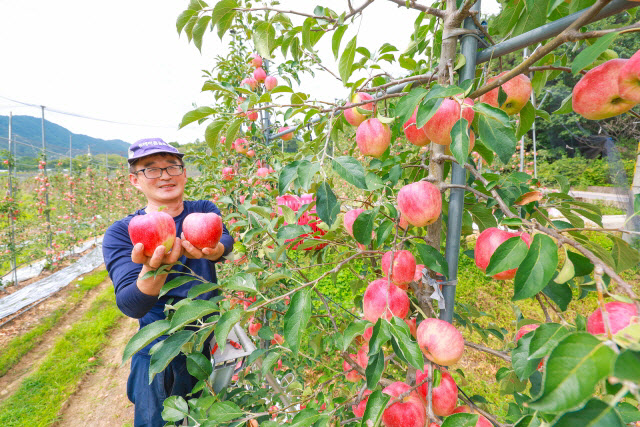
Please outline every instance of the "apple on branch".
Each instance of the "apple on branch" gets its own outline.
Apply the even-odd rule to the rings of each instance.
[[[426,357],[433,362],[443,366],[449,366],[458,362],[464,353],[464,339],[461,333],[451,324],[443,320],[435,318],[426,318],[418,325],[417,332],[417,341],[421,349]]]
[[[441,374],[440,384],[432,388],[432,407],[435,414],[439,416],[446,416],[451,415],[456,407],[458,396],[458,390],[456,382],[448,372],[443,370]],[[429,365],[425,365],[423,370],[416,370],[416,383],[421,383],[428,377]],[[418,391],[424,400],[427,400],[428,385],[426,382],[419,386]]]
[[[407,293],[390,282],[388,278],[375,279],[370,283],[365,291],[363,298],[363,304],[364,318],[375,324],[380,317],[388,320],[393,316],[405,319],[409,311],[410,303]]]
[[[386,151],[390,144],[391,140],[391,132],[388,126],[376,118],[371,118],[362,122],[358,127],[356,131],[356,142],[360,151],[364,155],[378,158]]]
[[[397,402],[392,404],[384,410],[382,417],[382,423],[387,427],[424,427],[426,420],[426,409],[424,404],[418,393],[411,391],[408,395]],[[391,400],[410,391],[411,387],[405,383],[397,381],[393,383],[382,390],[383,393],[391,396]]]
[[[605,303],[604,308],[607,314],[609,326],[612,336],[632,323],[636,323],[640,321],[635,304],[618,301]],[[602,335],[606,333],[605,323],[604,325],[602,310],[598,307],[587,319],[587,332],[593,335]]]
[[[502,89],[507,96],[504,102],[498,106],[499,96],[499,87],[491,90],[480,97],[480,101],[501,109],[509,115],[513,115],[519,113],[529,100],[532,92],[532,85],[529,77],[524,74],[519,74],[501,85]],[[505,71],[487,81],[487,84],[490,84],[509,72]]]
[[[374,107],[374,103],[368,103],[356,107],[352,107],[344,110],[344,116],[347,122],[353,126],[359,126],[367,117],[363,114],[357,111],[358,108],[365,110],[373,111]],[[352,102],[347,104],[347,106],[354,104],[358,104],[364,101],[373,100],[374,98],[370,95],[366,93],[360,92],[355,94],[352,98]]]
[[[448,146],[451,142],[451,131],[456,122],[462,117],[467,120],[469,127],[474,119],[474,113],[473,109],[474,101],[469,98],[464,99],[461,106],[458,100],[446,98],[442,103],[436,112],[423,127],[428,138],[436,144]]]
[[[491,257],[497,248],[509,238],[519,236],[529,247],[531,243],[531,237],[528,233],[524,232],[517,233],[505,231],[495,227],[491,227],[484,230],[479,236],[476,242],[474,253],[475,263],[478,268],[485,272],[489,264]],[[517,268],[498,273],[491,277],[500,280],[506,280],[514,278],[517,270]]]
[[[419,227],[423,227],[433,223],[440,217],[442,206],[441,194],[439,189],[434,185],[426,181],[419,181],[404,186],[398,193],[397,198],[398,209],[409,224]]]
[[[385,277],[391,269],[391,281],[400,288],[406,291],[408,288],[408,284],[414,279],[416,268],[416,264],[414,256],[407,250],[400,250],[395,252],[389,251],[384,254],[381,260],[381,265],[382,273]]]

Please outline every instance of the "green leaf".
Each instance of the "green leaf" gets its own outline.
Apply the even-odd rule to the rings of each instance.
[[[230,123],[226,133],[226,140],[227,144],[230,144],[235,140],[237,133],[239,130],[244,121],[242,118],[236,118]]]
[[[448,264],[444,256],[435,248],[429,245],[423,244],[415,244],[415,246],[418,251],[421,260],[424,265],[430,269],[445,276],[445,277],[449,275],[448,268]]]
[[[174,278],[168,282],[164,284],[158,296],[158,297],[162,297],[170,291],[183,285],[189,282],[201,281],[191,276],[182,275],[184,276],[179,276]]]
[[[344,85],[347,83],[352,72],[356,49],[357,36],[354,36],[345,48],[339,61],[339,73]]]
[[[526,415],[523,417],[515,423],[514,427],[540,427],[541,425],[541,421],[534,415]],[[560,0],[563,1],[565,0]]]
[[[545,323],[536,328],[529,345],[529,359],[539,359],[549,354],[554,347],[571,332],[564,326],[554,323]]]
[[[252,38],[257,51],[262,57],[267,59],[271,58],[271,53],[276,46],[275,39],[276,33],[273,24],[269,22],[262,22],[255,26]]]
[[[311,299],[308,289],[303,289],[294,294],[292,298],[288,309],[284,317],[284,333],[285,341],[295,357],[298,353],[303,332],[307,325],[311,316]]]
[[[185,114],[179,126],[179,130],[180,129],[189,124],[196,121],[204,119],[210,115],[214,114],[214,110],[209,107],[200,107],[195,110],[193,110]]]
[[[625,402],[620,402],[617,406],[617,410],[623,419],[624,424],[629,424],[635,422],[640,421],[640,411],[634,406],[629,403]]]
[[[332,166],[335,172],[348,182],[359,188],[366,190],[367,186],[365,176],[365,170],[359,161],[349,156],[344,156],[342,157],[338,157],[332,160]]]
[[[239,322],[243,315],[244,311],[243,309],[234,309],[224,313],[220,318],[217,323],[214,334],[215,340],[219,347],[220,351],[223,351],[226,344],[227,338],[231,330],[235,324]]]
[[[457,413],[446,417],[446,418],[442,424],[442,427],[474,427],[478,421],[479,416],[477,414],[463,413]]]
[[[559,284],[552,281],[541,291],[559,306],[561,311],[567,311],[568,305],[571,301],[573,296],[571,289],[567,283]]]
[[[187,9],[181,13],[177,19],[176,24],[176,26],[178,34],[180,34],[184,28],[191,18],[198,14],[198,10]]]
[[[627,349],[618,355],[615,362],[613,376],[619,379],[631,381],[636,383],[640,383],[640,352],[634,351]]]
[[[198,20],[193,30],[192,35],[194,44],[198,49],[201,53],[202,45],[202,41],[204,33],[208,26],[211,20],[211,16],[207,15],[202,15]]]
[[[302,235],[310,232],[310,227],[303,226],[295,224],[288,224],[288,225],[281,227],[278,231],[277,235],[277,239],[285,241],[288,240],[295,239]]]
[[[360,243],[364,245],[368,245],[372,239],[372,234],[374,225],[374,221],[378,213],[378,207],[377,209],[365,211],[359,214],[353,224],[353,230],[354,238]]]
[[[469,153],[470,137],[467,120],[461,117],[454,125],[451,131],[451,140],[450,149],[458,164],[463,165],[465,164]]]
[[[212,363],[205,355],[200,352],[195,352],[188,355],[186,365],[189,373],[196,378],[200,380],[204,380],[208,379],[212,372]]]
[[[185,344],[194,336],[194,331],[182,330],[155,345],[150,352],[151,356],[149,368],[149,383],[150,385],[155,375],[156,374],[162,372],[175,357],[179,354],[182,347]]]
[[[369,351],[368,355],[372,356],[382,349],[381,348],[390,338],[390,334],[388,330],[388,322],[378,319],[378,320],[373,327],[373,332],[369,342]]]
[[[367,388],[374,389],[380,380],[382,373],[384,369],[384,353],[382,349],[372,356],[369,357],[368,365],[365,370],[366,381],[367,383]]]
[[[221,401],[213,404],[209,409],[207,413],[209,419],[214,420],[219,423],[230,421],[244,416],[245,412],[234,403],[229,401]]]
[[[163,410],[161,415],[164,420],[170,422],[175,422],[182,421],[188,415],[189,409],[187,402],[180,396],[169,396],[163,403]]]
[[[629,245],[629,244],[620,238],[609,234],[608,238],[613,242],[613,246],[611,254],[615,264],[615,271],[618,273],[627,269],[634,268],[640,261],[640,253]]]
[[[334,56],[336,60],[338,59],[340,42],[341,42],[343,36],[348,27],[347,25],[341,25],[335,30],[333,35],[332,38],[332,49]]]
[[[224,288],[228,290],[233,290],[252,293],[257,293],[257,283],[256,279],[254,275],[249,273],[238,273],[224,280]]]
[[[536,399],[528,404],[531,409],[547,412],[557,412],[574,410],[580,407],[592,394],[598,383],[604,378],[610,374],[612,364],[616,353],[597,338],[587,333],[579,332],[570,335],[561,341],[551,354],[546,364],[543,388],[543,393]]]
[[[232,9],[237,8],[238,4],[236,0],[219,0],[216,4],[213,10],[212,17],[211,26],[216,25],[221,18],[232,12]]]
[[[219,139],[219,135],[222,129],[226,123],[226,120],[220,119],[216,119],[209,124],[205,130],[205,140],[210,147],[214,150],[218,150]]]
[[[328,225],[332,226],[335,221],[340,210],[340,204],[338,201],[329,184],[325,180],[318,188],[316,192],[317,201],[316,202],[316,208],[318,217]]]
[[[514,285],[514,295],[512,299],[515,301],[532,297],[545,288],[551,279],[558,263],[557,247],[553,239],[545,235],[537,234],[533,236],[533,240],[525,258],[520,265],[516,273]]]
[[[567,114],[573,112],[572,101],[572,93],[570,93],[562,102],[561,106],[556,110],[551,114]]]
[[[567,413],[563,415],[554,423],[554,427],[574,427],[578,426],[583,427],[624,427],[625,424],[618,413],[615,408],[600,400],[594,398],[589,400],[583,408],[575,412]]]
[[[406,95],[399,100],[396,106],[396,111],[395,109],[396,116],[399,120],[400,123],[404,123],[409,120],[415,109],[420,103],[428,93],[424,88],[419,87],[413,89]]]
[[[575,58],[572,63],[571,70],[574,75],[578,74],[581,70],[593,64],[596,60],[604,51],[608,49],[610,45],[619,34],[620,33],[613,32],[600,37],[591,45],[582,50]]]
[[[530,345],[533,335],[534,334],[527,334],[518,340],[516,348],[513,349],[511,354],[512,360],[512,364],[514,371],[520,380],[524,380],[530,377],[535,372],[540,361],[540,359],[529,359],[530,349]]]
[[[431,97],[427,96],[420,104],[417,111],[416,116],[416,127],[421,128],[433,117],[440,107],[443,101],[442,98]]]
[[[396,338],[398,346],[402,353],[403,358],[412,366],[420,370],[424,369],[424,361],[423,354],[418,344],[413,340],[408,326],[404,320],[394,316],[391,320],[388,329],[392,336]]]
[[[501,110],[483,103],[474,105],[474,109],[479,114],[476,114],[478,137],[482,140],[483,144],[487,146],[496,153],[502,162],[506,164],[510,161],[512,155],[515,151],[517,140],[513,129],[508,123],[508,116]]]
[[[321,167],[320,163],[314,162],[313,163],[306,160],[300,161],[297,171],[296,186],[305,190],[308,190],[310,186],[313,179],[317,172],[321,170]]]
[[[369,396],[364,414],[361,423],[361,427],[368,427],[377,426],[380,424],[383,412],[387,404],[391,398],[391,396],[383,393],[379,390],[374,390]]]
[[[285,166],[280,172],[278,186],[280,196],[285,193],[289,184],[297,178],[299,161],[295,161]]]
[[[492,255],[486,271],[487,276],[493,276],[499,273],[513,269],[518,267],[525,258],[528,252],[528,248],[523,239],[519,235],[508,239],[499,246]]]
[[[536,111],[530,101],[522,108],[519,114],[519,123],[517,128],[516,137],[519,140],[531,129],[535,119]]]
[[[271,368],[277,361],[281,356],[280,351],[270,351],[264,359],[262,363],[262,374],[265,375],[271,370]]]
[[[346,351],[355,337],[363,334],[366,329],[370,326],[370,322],[361,319],[350,323],[344,331],[342,335],[342,351]]]
[[[214,302],[203,300],[191,300],[193,301],[183,300],[187,302],[178,308],[173,315],[171,319],[171,329],[167,332],[170,334],[197,320],[202,318],[207,315],[219,310],[218,305]]]
[[[147,325],[136,333],[128,342],[123,352],[122,362],[123,364],[133,355],[157,338],[165,334],[170,329],[170,321],[166,319],[162,319]]]

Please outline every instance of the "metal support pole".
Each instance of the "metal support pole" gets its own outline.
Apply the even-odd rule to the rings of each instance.
[[[445,255],[448,265],[448,280],[453,283],[442,288],[445,304],[445,309],[440,311],[440,318],[450,323],[453,321],[454,307],[458,266],[458,259],[460,251],[460,244],[465,190],[460,188],[451,188],[449,206]],[[462,35],[461,40],[461,51],[465,58],[466,62],[460,74],[460,82],[475,78],[477,45],[478,43],[475,37]],[[455,185],[465,185],[466,177],[466,171],[464,167],[453,161],[451,182]],[[471,18],[465,18],[464,29],[477,29]],[[470,10],[480,12],[481,0],[478,0]]]
[[[269,109],[264,109],[266,110],[262,110],[262,115],[263,135],[265,139],[265,145],[268,145],[271,139],[270,133],[271,133],[270,113]],[[263,59],[263,68],[268,76],[269,70],[269,62],[267,59]]]
[[[51,247],[53,243],[51,228],[49,206],[49,192],[48,187],[45,186],[45,201],[46,207],[45,211],[46,215],[47,231],[47,246]],[[42,139],[42,158],[45,163],[43,169],[43,173],[46,179],[47,175],[46,167],[47,169],[46,160],[47,162],[46,153],[45,124],[45,120],[44,116],[45,106],[41,106],[42,116],[42,125],[41,129]]]
[[[14,211],[8,212],[10,227],[10,246],[11,254],[10,267],[12,271],[14,285],[18,285],[17,272],[17,262],[15,242],[15,222],[13,218]],[[13,154],[12,135],[12,113],[10,111],[8,125],[8,148],[9,154],[8,175],[9,195],[12,200],[14,197],[12,175],[13,169],[12,165],[14,158]]]
[[[71,178],[72,174],[72,136],[70,133],[69,138],[69,175]]]

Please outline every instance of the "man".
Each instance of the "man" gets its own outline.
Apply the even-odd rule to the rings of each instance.
[[[192,212],[213,212],[220,215],[218,208],[210,201],[183,201],[187,174],[182,159],[183,155],[177,149],[160,139],[142,139],[130,146],[128,160],[130,167],[129,177],[131,184],[143,193],[147,200],[146,207],[112,224],[104,235],[103,254],[106,267],[115,289],[117,306],[127,316],[139,319],[140,328],[166,317],[164,311],[165,305],[170,299],[174,303],[186,297],[190,288],[199,282],[193,281],[176,288],[159,298],[160,291],[165,283],[177,275],[165,274],[143,279],[144,274],[166,264],[172,264],[178,261],[187,266],[174,266],[174,270],[186,273],[190,270],[210,282],[216,282],[215,262],[232,251],[234,241],[224,225],[222,237],[216,247],[199,250],[183,238],[182,223],[185,217]],[[161,416],[164,400],[171,395],[186,396],[198,380],[190,376],[186,368],[186,359],[182,354],[173,360],[165,370],[155,376],[149,385],[150,347],[167,337],[163,336],[155,340],[132,357],[131,370],[127,385],[127,395],[135,405],[135,426],[161,426],[165,424]],[[171,215],[176,223],[177,236],[171,250],[167,254],[163,246],[158,246],[150,257],[144,255],[144,247],[141,242],[133,246],[128,233],[128,224],[134,216],[157,211],[161,209]],[[210,299],[218,292],[214,291],[200,295],[198,299]]]

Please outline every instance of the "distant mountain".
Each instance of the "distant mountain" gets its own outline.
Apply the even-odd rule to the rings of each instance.
[[[54,123],[45,120],[45,141],[48,152],[47,157],[51,159],[59,157],[51,153],[59,153],[68,157],[69,147],[69,137],[71,136],[73,156],[87,153],[89,146],[92,154],[117,154],[126,158],[129,143],[119,139],[111,140],[105,140],[84,135],[73,133],[67,129]],[[12,116],[12,127],[13,139],[17,141],[16,148],[16,156],[20,156],[38,157],[42,146],[42,123],[40,118],[28,116]],[[0,116],[0,150],[6,150],[8,146],[8,116]]]

